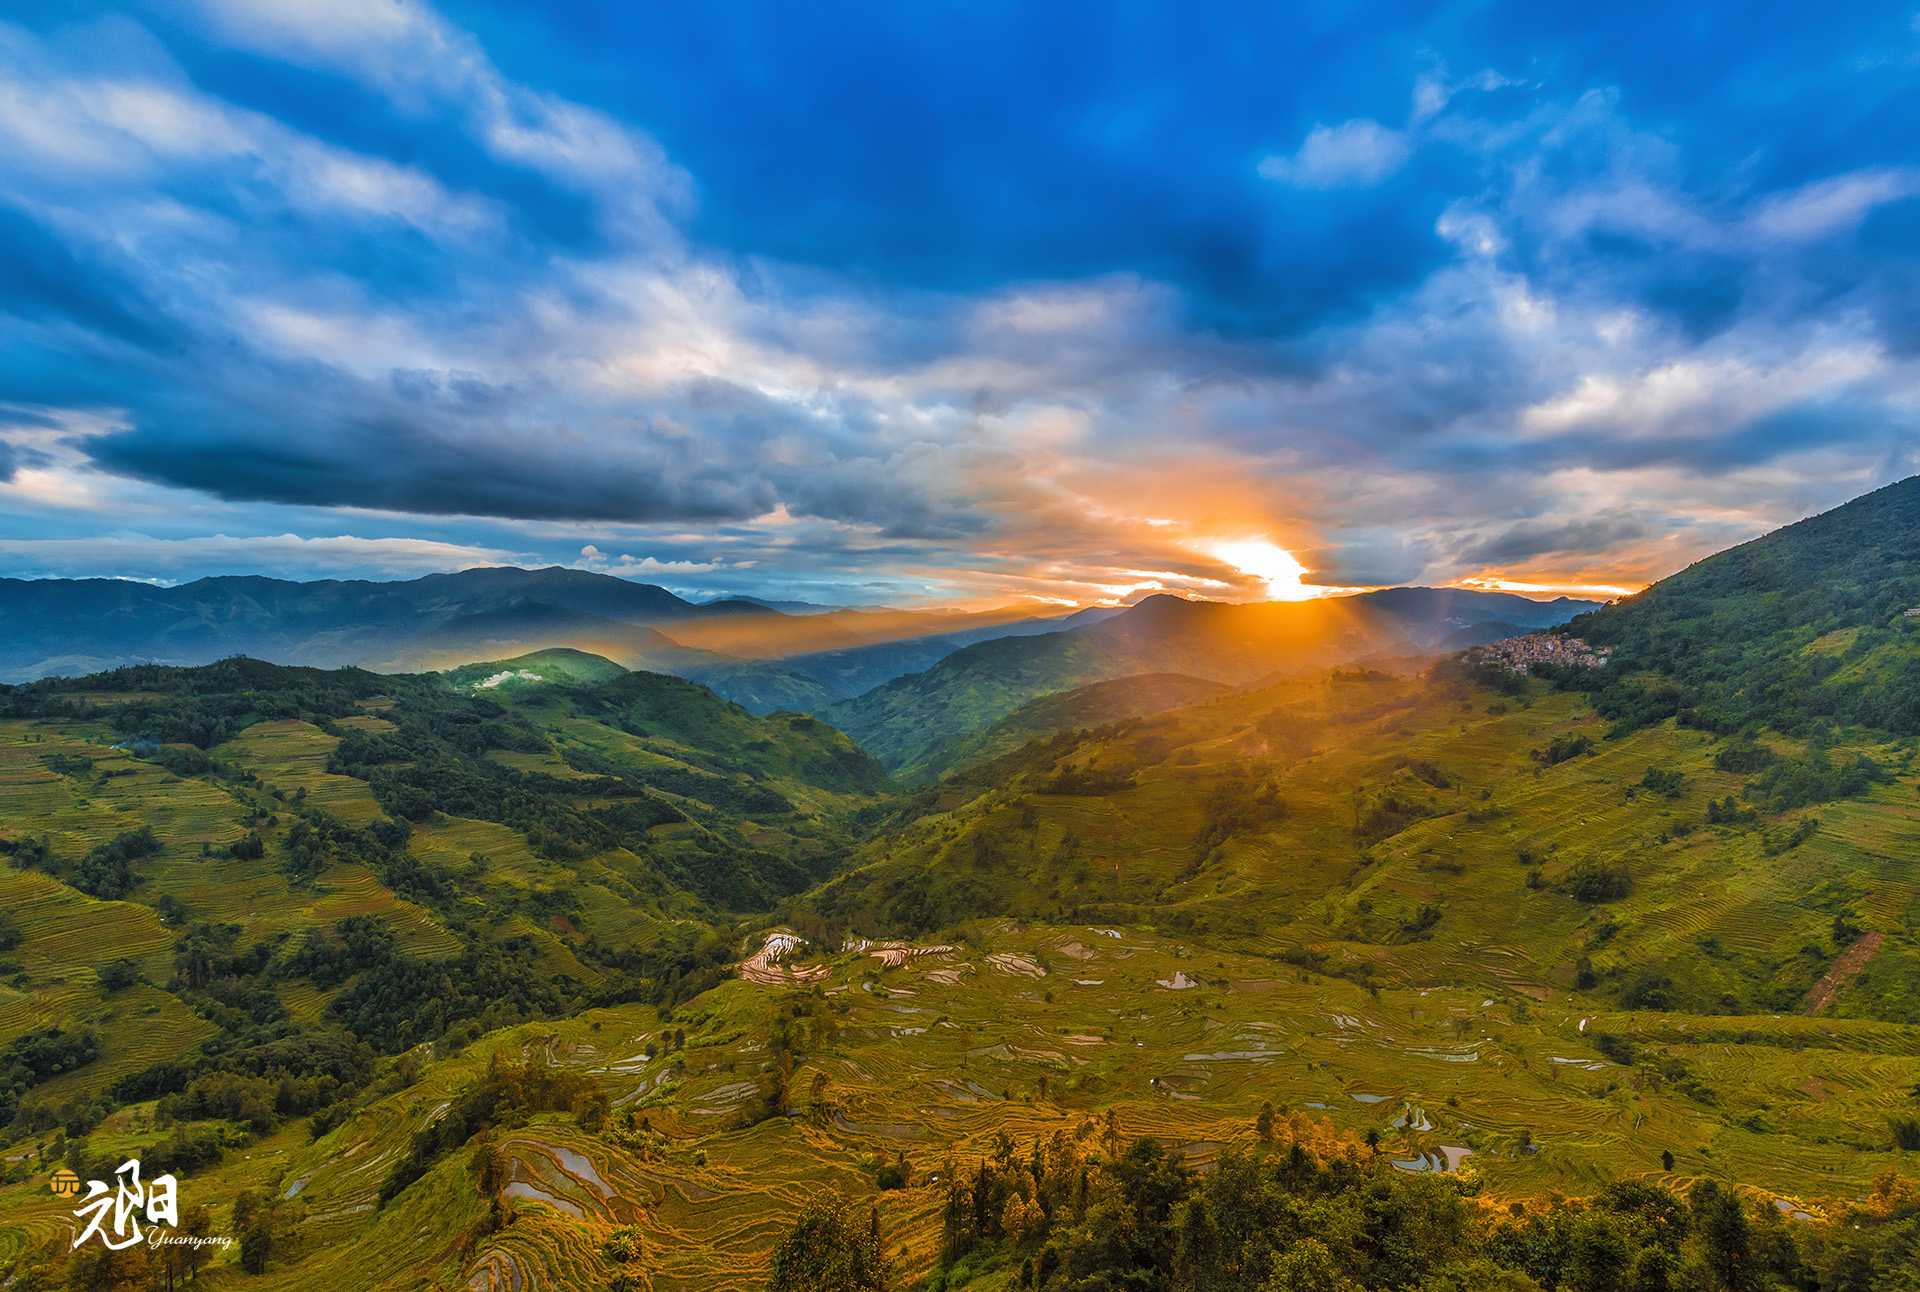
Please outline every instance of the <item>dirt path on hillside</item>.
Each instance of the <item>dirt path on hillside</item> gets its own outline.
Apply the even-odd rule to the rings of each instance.
[[[1847,981],[1867,964],[1880,947],[1883,936],[1877,931],[1868,931],[1853,943],[1806,996],[1807,1016],[1817,1015],[1830,1004]]]

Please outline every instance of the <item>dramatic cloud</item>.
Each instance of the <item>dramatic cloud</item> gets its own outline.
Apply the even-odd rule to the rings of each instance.
[[[1213,21],[1170,5],[1120,23],[1099,4],[1056,26],[1014,9],[930,17],[899,9],[468,7],[455,19],[418,0],[209,0],[129,14],[107,5],[0,24],[0,555],[11,574],[390,573],[503,561],[575,564],[680,588],[852,601],[1011,597],[1113,602],[1159,590],[1251,598],[1293,577],[1332,587],[1468,580],[1545,588],[1629,586],[1918,468],[1920,174],[1896,145],[1912,127],[1904,69],[1920,45],[1902,17],[1864,11],[1755,24],[1733,8],[1651,51],[1631,36],[1651,13],[1367,8],[1350,14]]]

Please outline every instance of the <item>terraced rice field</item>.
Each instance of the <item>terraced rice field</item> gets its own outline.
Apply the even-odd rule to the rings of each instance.
[[[256,773],[265,784],[290,796],[305,790],[306,803],[323,809],[351,826],[364,826],[385,817],[365,782],[325,773],[326,760],[340,742],[306,722],[289,719],[256,724],[243,731],[235,740],[210,752],[215,759],[238,761]],[[348,719],[364,723],[381,719]]]
[[[827,971],[806,989],[839,1038],[803,1032],[795,1091],[825,1073],[830,1112],[816,1119],[801,1094],[795,1118],[734,1125],[760,1098],[767,1019],[790,989],[734,981],[664,1021],[633,1005],[492,1034],[311,1145],[292,1127],[182,1186],[188,1197],[230,1197],[241,1186],[291,1191],[306,1208],[301,1262],[260,1279],[260,1287],[359,1286],[372,1269],[399,1287],[421,1278],[449,1287],[561,1289],[599,1285],[615,1273],[600,1245],[615,1225],[637,1225],[643,1239],[640,1267],[659,1292],[756,1288],[771,1243],[793,1212],[823,1188],[878,1201],[898,1274],[911,1277],[932,1263],[941,1193],[932,1177],[981,1153],[1003,1131],[1020,1140],[1083,1127],[1111,1111],[1123,1136],[1152,1135],[1202,1165],[1228,1144],[1248,1144],[1262,1101],[1357,1137],[1374,1128],[1395,1158],[1450,1154],[1481,1174],[1493,1199],[1557,1190],[1577,1194],[1619,1174],[1661,1176],[1660,1151],[1676,1154],[1675,1183],[1728,1173],[1801,1203],[1859,1192],[1888,1159],[1875,1135],[1896,1094],[1920,1080],[1920,1038],[1909,1028],[1821,1019],[1710,1019],[1593,1012],[1447,984],[1368,991],[1252,956],[1199,951],[1141,928],[1098,925],[1060,928],[1003,921],[968,926],[950,950],[886,967],[865,950],[798,959]],[[512,1062],[531,1056],[590,1075],[622,1112],[646,1115],[663,1142],[640,1150],[550,1113],[501,1135],[519,1220],[462,1255],[463,1235],[482,1207],[458,1152],[384,1210],[373,1209],[378,1188],[411,1137],[496,1056]],[[1690,1059],[1721,1105],[1692,1100],[1600,1058],[1589,1038],[1604,1029]],[[871,1164],[906,1152],[912,1187],[876,1195]],[[0,1204],[36,1214],[50,1205],[28,1185],[0,1191]],[[1721,1111],[1764,1104],[1774,1110],[1754,1130]],[[674,1025],[686,1030],[685,1050],[643,1053]],[[1523,1133],[1542,1148],[1518,1152]]]
[[[1881,1168],[1920,1164],[1886,1150],[1886,1121],[1920,1080],[1920,1030],[1841,1017],[1694,1016],[1620,1010],[1570,988],[1579,955],[1605,970],[1679,954],[1711,938],[1731,954],[1757,955],[1825,937],[1834,914],[1807,899],[1831,880],[1839,903],[1896,942],[1909,938],[1920,877],[1920,823],[1909,775],[1857,802],[1821,806],[1814,839],[1769,858],[1760,829],[1701,825],[1704,800],[1735,790],[1696,733],[1651,728],[1551,768],[1528,755],[1555,735],[1589,729],[1573,697],[1548,697],[1526,712],[1390,714],[1337,748],[1261,765],[1289,806],[1284,820],[1237,837],[1188,873],[1208,791],[1241,776],[1258,734],[1237,728],[1196,744],[1196,761],[1143,767],[1136,788],[1105,796],[1030,795],[1031,826],[1013,805],[951,805],[898,843],[899,854],[938,868],[972,864],[967,832],[985,822],[1003,846],[1004,891],[1062,918],[975,920],[941,932],[923,956],[801,948],[796,972],[726,983],[664,1018],[636,1004],[498,1032],[435,1062],[313,1144],[294,1125],[184,1183],[183,1195],[227,1204],[240,1188],[267,1188],[305,1208],[298,1257],[257,1281],[262,1288],[365,1285],[530,1290],[603,1286],[617,1273],[601,1245],[617,1225],[642,1233],[637,1272],[658,1292],[758,1287],[770,1244],[798,1207],[825,1188],[876,1203],[902,1280],[931,1264],[944,1176],[1006,1133],[1020,1140],[1114,1122],[1123,1139],[1150,1134],[1199,1165],[1251,1139],[1262,1103],[1356,1141],[1372,1130],[1395,1161],[1456,1163],[1481,1176],[1489,1204],[1555,1191],[1580,1195],[1615,1177],[1737,1179],[1808,1208],[1862,1192]],[[488,1235],[463,1149],[381,1211],[377,1191],[408,1143],[491,1061],[532,1057],[586,1074],[623,1116],[646,1117],[660,1144],[589,1132],[561,1113],[501,1130],[518,1220]],[[95,1068],[109,1073],[165,1053],[157,1040],[192,1026],[143,988],[100,1002],[94,961],[45,940],[73,919],[163,974],[171,935],[144,906],[94,902],[35,872],[0,871],[0,896],[30,924],[27,990],[0,989],[0,1026],[15,1035],[47,1017],[153,1018],[157,1026]],[[504,910],[495,935],[535,933],[550,965],[593,983],[552,917],[536,923],[530,897],[568,885],[582,923],[642,942],[662,921],[623,889],[638,859],[619,853],[559,867],[498,825],[441,817],[414,832],[415,855],[491,888]],[[266,830],[269,856],[256,862],[208,860],[172,840],[144,895],[175,894],[200,918],[235,920],[255,939],[363,913],[385,918],[418,956],[457,946],[428,913],[398,901],[367,871],[336,865],[305,890],[277,870],[278,830]],[[140,772],[94,788],[0,745],[0,810],[31,810],[71,856],[87,820],[129,821],[164,806],[188,820],[190,792]],[[301,724],[280,724],[225,751],[282,792],[345,805],[351,796],[319,771],[331,738]],[[1355,840],[1353,784],[1429,797],[1401,763],[1428,758],[1451,784],[1431,785],[1434,815],[1370,846]],[[794,1118],[763,1118],[774,1011],[797,1001],[814,1011],[795,1026]],[[1581,858],[1625,862],[1632,899],[1589,906],[1557,888]],[[208,824],[232,831],[271,795],[194,791]],[[0,1205],[34,1233],[59,1221],[34,1183],[0,1190]],[[95,1138],[135,1150],[158,1133],[134,1108]],[[1635,788],[1650,765],[1685,771],[1681,797],[1653,799]],[[294,983],[281,996],[298,1018],[319,1018],[327,995]],[[912,1185],[876,1194],[873,1169],[904,1152]],[[1622,1066],[1599,1053],[1599,1034],[1627,1037],[1648,1063]],[[1242,920],[1220,936],[1183,933],[1176,916]],[[1366,964],[1378,985],[1321,975],[1313,964]],[[1695,1094],[1656,1074],[1671,1059],[1691,1065]],[[1399,922],[1431,904],[1439,918],[1418,933]],[[93,1066],[67,1080],[76,1093],[98,1086]]]

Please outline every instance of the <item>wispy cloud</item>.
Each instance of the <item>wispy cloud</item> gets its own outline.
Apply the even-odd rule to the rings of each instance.
[[[0,539],[0,554],[16,577],[46,575],[122,577],[166,581],[216,570],[222,573],[314,576],[375,574],[402,577],[480,566],[507,565],[529,559],[527,554],[456,544],[387,537],[367,538],[347,535],[304,537],[293,534],[246,536],[212,535],[170,540],[130,531],[78,539]]]

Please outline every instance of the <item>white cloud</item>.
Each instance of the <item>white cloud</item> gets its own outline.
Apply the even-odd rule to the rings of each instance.
[[[62,66],[49,50],[24,36],[0,43],[0,164],[40,179],[50,191],[64,191],[97,212],[115,190],[140,189],[160,177],[177,178],[196,170],[253,200],[320,215],[350,214],[401,219],[430,234],[462,234],[493,226],[499,219],[483,199],[450,192],[430,173],[324,143],[264,115],[233,106],[199,92],[169,67],[166,80],[147,72],[110,78]]]
[[[1789,241],[1811,240],[1857,227],[1877,206],[1920,194],[1920,168],[1902,167],[1860,170],[1818,181],[1763,201],[1751,218],[1752,226],[1768,237]]]
[[[599,197],[604,221],[639,242],[676,242],[666,216],[683,212],[693,200],[692,180],[651,137],[596,110],[508,80],[491,61],[477,38],[452,26],[427,4],[404,0],[201,0],[201,7],[223,40],[295,63],[345,72],[389,97],[401,110],[423,115],[438,105],[451,105],[465,115],[467,131],[498,160],[542,173],[556,182]]]
[[[1258,171],[1261,177],[1299,187],[1317,189],[1373,185],[1399,169],[1412,151],[1408,135],[1366,118],[1357,118],[1332,127],[1316,125],[1293,157],[1271,156],[1261,162]]]
[[[1584,374],[1572,390],[1523,410],[1520,421],[1527,430],[1540,433],[1601,432],[1617,438],[1637,438],[1722,435],[1804,399],[1839,389],[1883,371],[1885,356],[1870,347],[1815,348],[1772,361],[1737,349],[1724,353],[1700,353],[1637,372]]]
[[[155,538],[141,533],[119,533],[95,537],[60,539],[0,539],[0,553],[15,571],[57,571],[69,575],[106,574],[152,579],[209,569],[230,573],[265,571],[309,576],[330,571],[376,571],[391,575],[414,575],[528,561],[527,554],[423,539],[340,535],[309,538],[290,533],[250,536],[213,535],[174,539]]]

